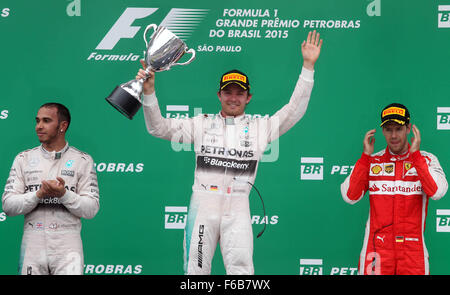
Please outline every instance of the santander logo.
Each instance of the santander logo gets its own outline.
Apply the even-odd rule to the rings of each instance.
[[[372,192],[376,192],[380,190],[376,185],[375,182],[373,185],[369,187],[369,191]]]
[[[406,195],[418,195],[422,194],[422,186],[420,181],[413,182],[397,181],[370,181],[369,186],[369,191],[372,193],[388,195],[393,195],[397,194]]]

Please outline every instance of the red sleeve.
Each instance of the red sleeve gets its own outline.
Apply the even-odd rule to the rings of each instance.
[[[363,153],[356,163],[351,174],[350,175],[341,186],[341,193],[344,200],[349,203],[354,203],[363,197],[366,192],[367,192],[369,184],[369,180],[370,158],[372,157]]]
[[[421,151],[417,151],[413,153],[412,152],[411,157],[413,167],[415,167],[421,183],[422,184],[422,188],[426,195],[432,197],[430,196],[434,196],[437,191],[438,187],[435,181],[429,171],[429,166],[426,161],[424,156],[419,152]]]

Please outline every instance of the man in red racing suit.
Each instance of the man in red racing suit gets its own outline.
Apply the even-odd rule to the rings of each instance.
[[[399,274],[410,275],[429,274],[428,252],[424,240],[424,234],[428,199],[438,200],[446,194],[448,185],[445,175],[437,159],[433,154],[419,150],[420,144],[420,133],[416,126],[411,126],[414,134],[411,145],[408,143],[407,136],[410,132],[409,113],[406,107],[400,104],[390,104],[382,112],[382,129],[388,145],[385,149],[373,155],[375,129],[367,131],[364,141],[364,151],[360,159],[356,163],[352,172],[341,185],[342,198],[348,203],[353,204],[357,202],[369,191],[370,203],[370,210],[365,232],[365,236],[359,262],[359,274],[377,274],[388,275]]]

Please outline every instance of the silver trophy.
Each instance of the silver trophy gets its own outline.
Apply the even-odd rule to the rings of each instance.
[[[145,70],[147,76],[150,71],[157,72],[169,70],[172,66],[179,65],[186,65],[192,62],[195,58],[195,49],[187,49],[187,45],[178,37],[165,27],[154,24],[150,24],[146,28],[143,35],[144,40],[146,44],[146,51],[144,51],[144,59],[147,66]],[[142,105],[141,96],[145,79],[135,79],[120,85],[116,87],[106,99],[111,105],[128,118],[132,119]],[[183,63],[176,63],[185,53],[192,53],[191,59]],[[149,29],[154,30],[149,42],[147,42],[146,36]]]

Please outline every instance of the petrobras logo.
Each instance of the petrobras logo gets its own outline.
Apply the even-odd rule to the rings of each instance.
[[[349,267],[347,266],[343,267],[339,267],[333,266],[330,271],[330,275],[357,275],[358,270],[357,267]]]
[[[323,260],[321,259],[300,259],[300,275],[323,275]]]
[[[323,259],[309,259],[302,258],[300,261],[300,275],[325,275],[324,267],[324,263]],[[357,267],[349,266],[331,266],[328,272],[327,270],[325,274],[334,275],[357,275],[358,270]]]
[[[277,215],[269,216],[265,216],[253,215],[251,219],[251,223],[254,224],[269,224],[273,225],[278,224],[279,218],[279,216]]]
[[[107,173],[139,173],[143,172],[144,168],[144,163],[124,163],[108,162],[110,163],[105,162],[102,162],[98,163],[94,163],[94,167],[98,173],[106,172]]]
[[[184,229],[186,225],[187,215],[187,207],[170,206],[166,206],[165,209],[165,229]]]
[[[354,165],[333,165],[331,171],[331,175],[339,174],[340,175],[349,175],[352,171],[354,167]]]
[[[308,29],[358,29],[361,25],[361,20],[357,19],[344,18],[322,19],[307,19],[303,20],[296,18],[287,17],[284,12],[277,9],[245,8],[246,9],[236,8],[225,8],[214,22],[215,26],[209,29],[209,38],[225,40],[240,39],[263,39],[268,40],[289,38],[289,34],[301,28]],[[214,46],[207,44],[197,47],[197,51],[216,52],[240,52],[244,50],[241,46]]]
[[[450,232],[450,210],[446,209],[437,209],[436,212],[436,231],[439,232]]]
[[[189,105],[166,105],[166,112],[165,117],[169,119],[189,119],[190,115],[189,113],[191,109]],[[183,132],[176,132],[173,137],[171,141],[171,146],[172,150],[176,152],[185,151],[192,151],[192,146],[190,142],[186,142],[182,140],[183,136]],[[202,113],[202,108],[193,108],[194,112],[193,115],[194,117]],[[176,121],[171,121],[171,124],[174,124],[174,128],[177,128]]]
[[[166,118],[186,119],[189,118],[189,109],[190,109],[189,105],[166,105]],[[200,111],[201,113],[201,108]]]
[[[437,110],[437,130],[450,130],[450,107],[438,107]]]
[[[300,179],[303,180],[323,180],[323,157],[301,157],[301,172]]]
[[[84,274],[88,275],[91,274],[100,274],[104,275],[107,274],[114,275],[118,275],[122,274],[124,275],[139,274],[143,271],[143,266],[141,265],[116,265],[106,264],[108,265],[100,264],[96,265],[92,264],[85,264],[84,267]]]
[[[450,28],[450,5],[438,5],[438,28]]]
[[[301,157],[301,165],[300,180],[324,180],[324,174],[333,175],[350,175],[355,165],[332,165],[330,170],[328,167],[324,167],[324,157]]]
[[[136,61],[143,58],[142,52],[120,52],[114,49],[118,43],[124,39],[134,39],[139,31],[143,34],[142,26],[132,25],[136,20],[145,19],[157,12],[160,8],[128,7],[124,11],[116,21],[98,44],[95,49],[86,59],[90,61],[118,62],[125,61]],[[160,24],[168,29],[184,41],[189,38],[201,22],[206,16],[209,10],[207,9],[188,9],[172,8],[165,17]],[[146,23],[157,23],[156,18],[153,18],[146,21]],[[149,32],[149,36],[146,36],[147,40],[151,37]]]

